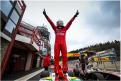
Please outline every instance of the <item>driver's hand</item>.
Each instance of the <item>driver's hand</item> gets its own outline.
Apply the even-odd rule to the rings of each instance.
[[[75,15],[77,17],[79,14],[78,9]]]
[[[46,12],[44,8],[43,14],[46,15]]]

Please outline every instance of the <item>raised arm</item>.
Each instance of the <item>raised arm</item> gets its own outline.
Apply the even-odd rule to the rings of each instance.
[[[48,21],[52,27],[54,31],[56,30],[56,26],[55,25],[52,21],[48,16],[46,13],[45,8],[43,12],[43,13],[45,17]]]
[[[74,20],[78,15],[79,14],[78,9],[76,13],[67,24],[66,26],[66,30],[68,30],[68,29]]]

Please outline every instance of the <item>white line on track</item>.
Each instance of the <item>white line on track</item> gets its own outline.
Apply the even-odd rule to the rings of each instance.
[[[26,75],[23,77],[19,78],[13,81],[26,81],[31,78],[43,71],[45,69],[41,69],[33,73]]]

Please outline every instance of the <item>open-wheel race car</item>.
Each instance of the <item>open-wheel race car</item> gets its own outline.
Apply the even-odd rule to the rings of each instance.
[[[90,71],[85,74],[87,75],[83,75],[80,71],[79,69],[74,69],[76,68],[72,69],[69,69],[67,75],[66,73],[67,79],[68,80],[65,80],[61,78],[57,80],[55,80],[56,77],[54,72],[53,69],[54,66],[52,66],[48,69],[50,70],[45,70],[40,73],[40,80],[38,81],[88,81],[86,80],[91,81],[109,81],[113,80],[116,81],[120,81],[120,74],[119,74],[115,72],[110,72],[106,71],[96,70],[95,69]]]
[[[39,81],[83,81],[83,80],[81,80],[78,77],[70,76],[68,75],[68,73],[66,74],[67,79],[64,79],[64,78],[58,78],[57,80],[56,77],[55,73],[54,73],[53,68],[55,67],[53,65],[51,66],[50,67],[49,70],[45,70],[40,73],[40,80]],[[56,79],[56,80],[55,79]]]
[[[66,78],[68,79],[60,78],[56,79],[56,76],[54,72],[54,65],[51,65],[49,68],[49,70],[45,70],[40,73],[40,80],[38,81],[113,81],[111,80],[116,81],[120,81],[120,73],[118,72],[110,72],[105,70],[105,71],[98,68],[95,69],[91,67],[93,67],[93,66],[86,63],[86,74],[82,74],[84,73],[79,69],[81,69],[80,65],[79,67],[71,68],[70,67],[67,74],[66,72]],[[95,54],[93,53],[91,52],[91,54]],[[88,53],[90,53],[89,51]]]

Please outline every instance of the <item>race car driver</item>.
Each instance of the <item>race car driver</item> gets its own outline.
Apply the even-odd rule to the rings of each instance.
[[[44,61],[43,66],[45,70],[48,70],[48,68],[50,64],[50,54],[48,54],[44,57]]]
[[[43,13],[45,17],[52,27],[54,31],[56,36],[55,39],[54,51],[54,55],[55,65],[54,64],[55,68],[54,66],[54,71],[57,75],[58,74],[59,66],[59,62],[60,50],[62,54],[62,59],[63,69],[63,73],[65,73],[66,74],[68,70],[68,66],[67,63],[68,65],[67,61],[68,63],[67,56],[67,51],[66,40],[65,35],[66,37],[66,32],[69,28],[74,20],[78,15],[79,14],[78,9],[76,13],[66,25],[64,27],[64,24],[62,20],[57,21],[57,25],[55,25],[51,19],[50,19],[46,13],[45,8],[43,12]]]

